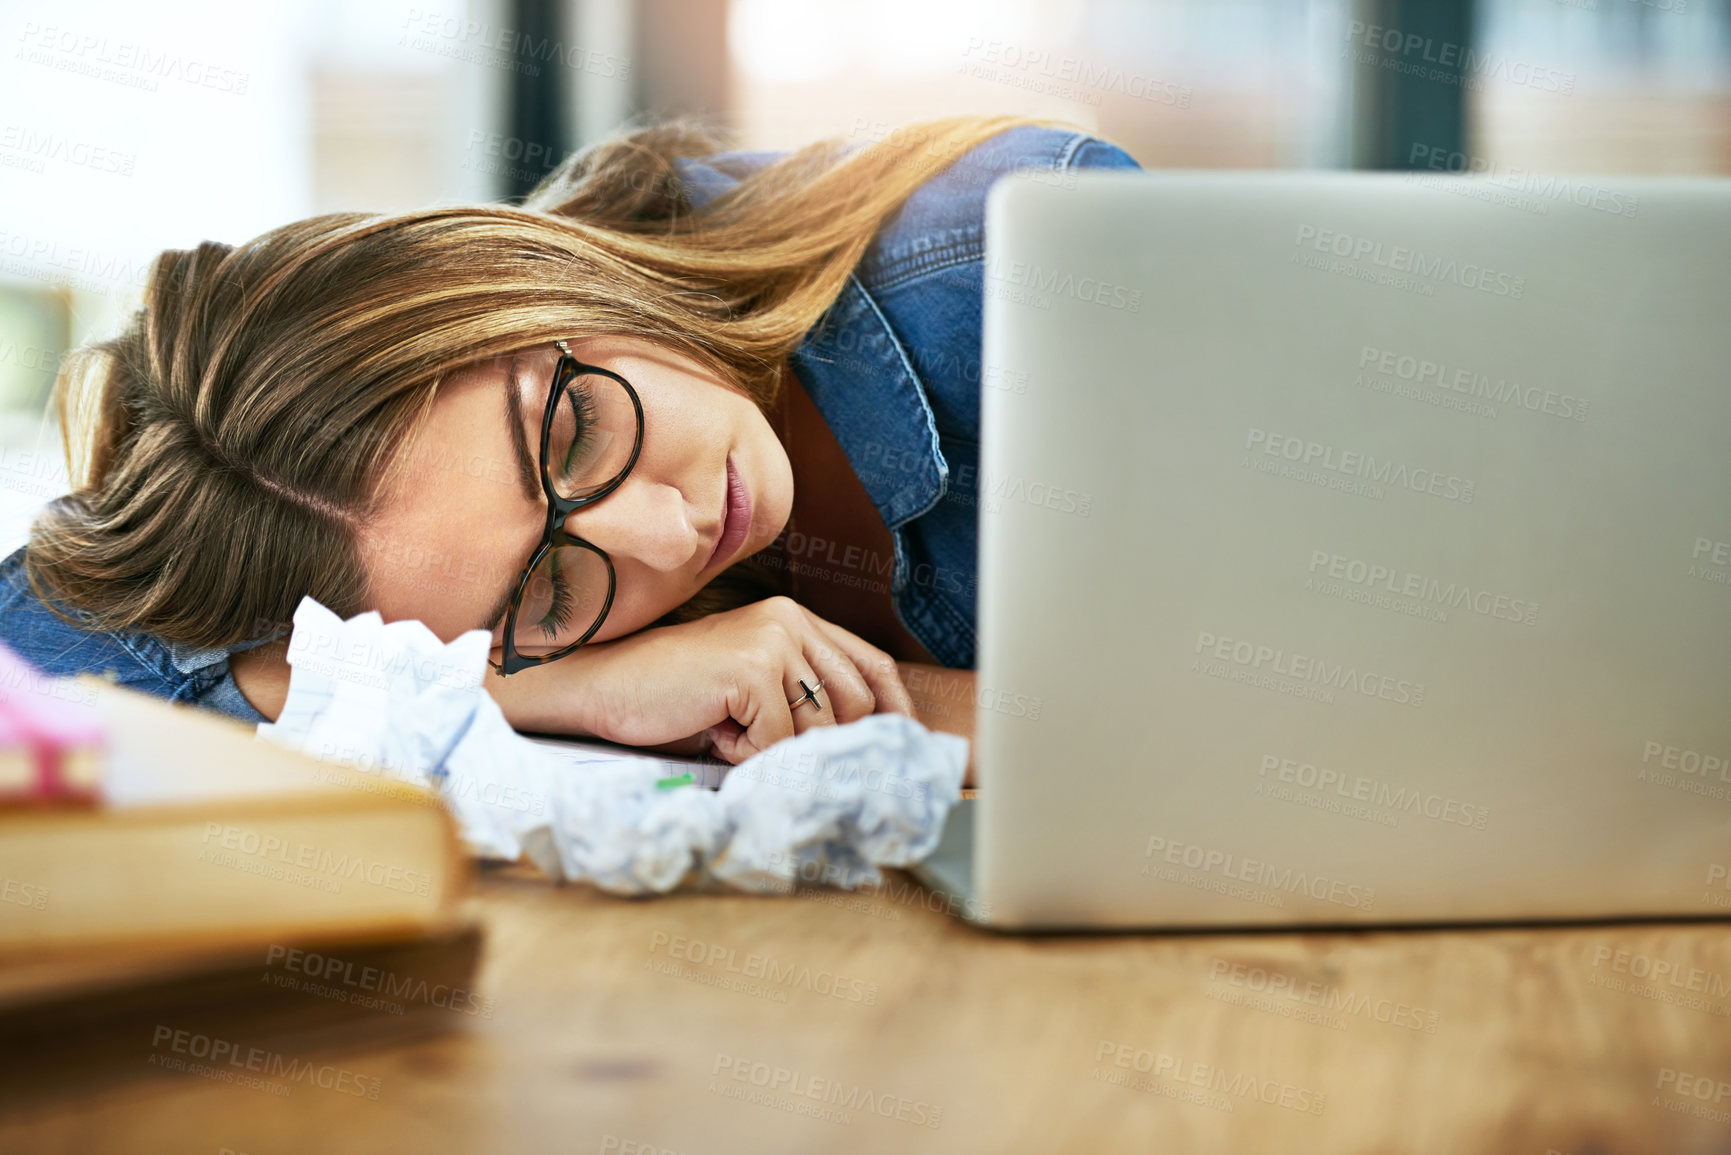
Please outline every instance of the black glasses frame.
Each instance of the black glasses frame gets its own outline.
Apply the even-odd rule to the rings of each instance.
[[[644,438],[644,412],[637,392],[623,376],[604,368],[578,361],[563,340],[554,343],[561,352],[544,412],[539,448],[539,462],[542,487],[548,502],[547,520],[541,540],[524,568],[508,606],[501,662],[488,662],[502,677],[566,657],[589,641],[605,621],[616,594],[616,574],[610,557],[597,545],[563,531],[562,524],[571,513],[602,500],[621,485],[638,461]],[[624,388],[634,407],[637,428],[635,442],[627,463],[618,474],[584,497],[566,499],[558,493],[549,474],[548,457],[554,417],[569,382],[578,374],[595,374],[609,378]],[[555,547],[576,547],[590,550],[602,559],[608,575],[608,590],[600,614],[583,636],[573,643],[546,654],[526,656],[518,653],[514,643],[517,616],[529,582],[546,555]]]

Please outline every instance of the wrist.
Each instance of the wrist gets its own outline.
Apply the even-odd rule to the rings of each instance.
[[[597,732],[589,715],[591,694],[585,693],[586,669],[592,656],[585,649],[542,667],[533,667],[505,677],[488,665],[482,684],[513,728],[518,730],[592,738]]]

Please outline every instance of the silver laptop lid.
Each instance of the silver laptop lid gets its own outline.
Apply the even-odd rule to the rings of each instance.
[[[1073,187],[1009,179],[994,190],[988,212],[981,523],[978,899],[1005,926],[1199,925],[1715,914],[1731,906],[1731,408],[1731,182],[1578,180],[1535,212],[1482,185],[1345,174],[1083,174]]]

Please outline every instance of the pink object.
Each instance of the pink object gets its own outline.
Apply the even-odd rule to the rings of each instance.
[[[30,735],[5,712],[0,711],[0,801],[21,796],[32,796],[40,790],[40,774],[39,765]]]
[[[65,680],[52,678],[40,672],[5,645],[0,643],[0,803],[37,802],[92,802],[100,795],[102,770],[107,750],[107,735],[93,708],[94,692]]]

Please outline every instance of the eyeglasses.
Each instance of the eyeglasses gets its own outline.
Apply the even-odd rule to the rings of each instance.
[[[501,663],[490,663],[503,676],[560,659],[584,645],[601,627],[616,595],[616,577],[610,557],[596,545],[564,532],[563,525],[570,513],[600,501],[621,485],[638,460],[644,436],[643,406],[633,387],[619,374],[576,360],[565,341],[556,341],[561,356],[555,368],[543,418],[539,451],[540,474],[549,509],[545,529],[508,605]],[[568,635],[573,625],[583,629],[577,640],[548,652],[525,655],[520,650],[549,644],[555,638]]]

